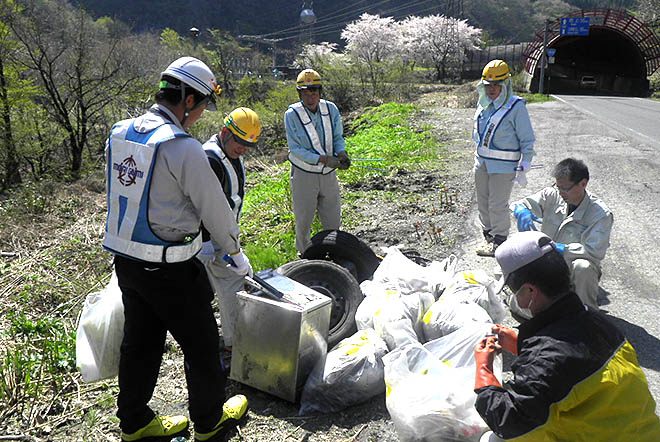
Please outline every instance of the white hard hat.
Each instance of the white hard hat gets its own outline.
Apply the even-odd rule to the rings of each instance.
[[[220,95],[222,90],[216,83],[214,74],[206,64],[199,60],[193,57],[182,57],[171,63],[161,74],[161,79],[165,75],[178,79],[183,83],[193,88],[206,97],[210,98],[210,102],[207,108],[209,110],[215,110],[215,98]]]

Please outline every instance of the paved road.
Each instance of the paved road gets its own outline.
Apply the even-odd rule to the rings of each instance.
[[[601,307],[622,330],[637,350],[639,361],[646,374],[656,403],[660,403],[660,275],[660,159],[658,155],[660,144],[660,104],[649,100],[606,97],[560,97],[556,101],[528,106],[537,139],[534,163],[545,163],[545,168],[528,173],[529,184],[524,190],[515,185],[511,200],[519,198],[552,183],[551,171],[554,164],[569,156],[584,160],[589,167],[591,177],[588,190],[602,197],[614,213],[614,224],[610,247],[603,263],[603,274],[600,285],[602,298]],[[480,235],[476,219],[476,205],[473,205],[470,225],[473,229],[474,242],[466,247],[462,260],[475,267],[496,270],[492,258],[474,258],[474,247]],[[632,126],[634,131],[619,127],[626,124]]]
[[[589,96],[555,95],[554,98],[571,106],[583,113],[592,117],[641,143],[660,147],[660,101],[631,97]]]

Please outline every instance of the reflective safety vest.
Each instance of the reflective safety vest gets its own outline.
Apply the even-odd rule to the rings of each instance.
[[[304,128],[313,149],[320,155],[324,155],[333,156],[333,138],[332,123],[329,112],[329,108],[326,100],[320,99],[319,106],[325,136],[323,145],[315,128],[310,117],[306,111],[302,102],[298,102],[289,106],[293,109],[301,122]],[[322,162],[314,165],[305,162],[289,152],[288,159],[294,166],[311,173],[323,174],[327,174],[336,169],[327,167]]]
[[[111,132],[108,146],[107,165],[107,194],[108,212],[103,247],[113,253],[148,262],[167,263],[183,262],[193,258],[201,250],[202,236],[198,233],[194,239],[183,242],[172,242],[161,239],[151,229],[148,219],[148,202],[153,170],[159,148],[162,143],[178,137],[189,137],[190,135],[156,114],[153,124],[140,126],[141,118],[121,121],[114,126]]]
[[[478,129],[478,120],[483,108],[481,105],[478,106],[474,117],[474,132],[479,135],[479,142],[477,148],[477,152],[478,156],[486,159],[490,159],[517,162],[521,159],[521,153],[519,147],[515,150],[499,148],[491,144],[497,129],[504,118],[511,110],[516,103],[522,99],[518,96],[512,95],[509,100],[487,119],[485,126],[480,133]]]
[[[245,181],[245,171],[242,157],[239,157],[240,167],[240,172],[242,180],[240,182],[237,172],[229,158],[220,146],[221,142],[217,134],[203,145],[205,151],[219,161],[224,168],[228,183],[229,189],[223,188],[229,204],[236,218],[237,223],[239,222],[241,215],[243,198],[240,195],[244,193],[240,187],[240,183]]]

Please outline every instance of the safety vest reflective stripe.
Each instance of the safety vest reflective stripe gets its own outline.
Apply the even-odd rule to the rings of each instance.
[[[478,130],[478,119],[483,109],[481,106],[478,106],[474,119],[474,131],[478,134],[480,138],[476,153],[482,158],[509,161],[519,161],[521,157],[521,153],[519,149],[514,150],[498,148],[492,145],[493,138],[496,131],[505,116],[510,112],[513,107],[521,98],[514,95],[487,120],[485,129],[482,134]]]
[[[318,134],[302,102],[295,103],[290,106],[295,112],[303,126],[313,149],[320,155],[324,155],[333,156],[333,141],[332,122],[330,117],[328,103],[324,100],[320,100],[319,104],[319,108],[325,136],[324,141],[326,142],[322,145]],[[322,163],[312,165],[301,160],[289,152],[288,159],[293,165],[308,172],[313,173],[327,174],[336,169],[327,167]]]
[[[193,240],[184,243],[167,241],[159,238],[150,228],[147,215],[150,183],[159,145],[176,137],[186,137],[191,136],[164,120],[153,123],[153,129],[143,133],[136,132],[133,127],[135,120],[125,120],[114,126],[110,135],[107,170],[108,190],[108,212],[103,247],[114,253],[149,262],[169,263],[186,261],[194,257],[201,248],[202,239],[199,231]]]
[[[203,145],[205,151],[210,152],[220,161],[224,168],[227,176],[230,188],[228,197],[233,202],[230,205],[235,216],[238,223],[241,216],[242,203],[242,199],[239,193],[240,189],[240,182],[237,173],[230,160],[225,153],[220,147],[218,137],[215,136]],[[245,182],[245,171],[242,157],[239,157],[241,171],[243,182]]]
[[[106,233],[103,242],[103,247],[112,252],[150,262],[169,263],[173,263],[186,261],[192,258],[198,253],[202,246],[202,236],[198,235],[190,242],[183,245],[178,244],[170,246],[143,244],[127,239],[123,239],[118,236]]]

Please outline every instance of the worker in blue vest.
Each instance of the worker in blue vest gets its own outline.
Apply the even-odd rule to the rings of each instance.
[[[291,190],[296,227],[296,248],[301,255],[311,243],[311,227],[314,217],[317,212],[324,230],[339,229],[341,222],[341,209],[340,190],[335,169],[349,169],[351,162],[345,148],[341,117],[338,109],[334,103],[321,99],[322,83],[320,75],[312,69],[305,69],[297,76],[297,88],[300,101],[289,106],[285,114],[285,126],[289,151],[288,159],[292,165],[290,179]]]
[[[242,156],[252,147],[256,146],[261,130],[261,126],[258,115],[250,108],[239,107],[226,116],[220,133],[213,135],[203,146],[211,166],[224,191],[225,199],[218,204],[228,203],[237,223],[240,219],[245,193],[245,184],[246,176]],[[208,275],[217,297],[221,319],[223,343],[224,350],[229,354],[232,350],[234,326],[238,312],[236,292],[242,289],[245,281],[244,275],[237,274],[223,258],[222,246],[204,228],[203,233],[205,241],[199,256],[200,260],[205,263]],[[252,276],[251,268],[248,275]]]
[[[481,80],[478,85],[478,105],[474,116],[473,139],[476,145],[474,172],[479,221],[485,241],[475,252],[479,255],[492,257],[497,246],[505,241],[508,236],[511,222],[508,204],[514,182],[518,182],[523,188],[527,183],[525,175],[530,168],[534,150],[535,137],[524,99],[513,94],[510,71],[508,66],[503,60],[493,60],[484,67]]]
[[[189,415],[195,426],[195,441],[206,441],[232,428],[247,411],[247,398],[238,394],[225,402],[226,375],[221,368],[218,331],[212,308],[213,293],[204,266],[196,257],[202,245],[200,226],[202,221],[221,249],[233,256],[235,273],[245,275],[250,271],[249,261],[241,250],[236,219],[228,205],[216,203],[225,196],[209,164],[201,144],[186,132],[201,116],[205,109],[215,110],[215,99],[221,91],[207,65],[191,56],[174,60],[162,73],[154,104],[143,116],[115,123],[106,145],[108,212],[103,247],[115,254],[114,263],[124,306],[125,324],[120,353],[118,406],[122,441],[130,442],[156,437],[169,437],[186,431],[189,425],[186,416],[159,416],[148,406],[158,378],[167,332],[171,333],[183,351],[185,373],[189,396]]]

